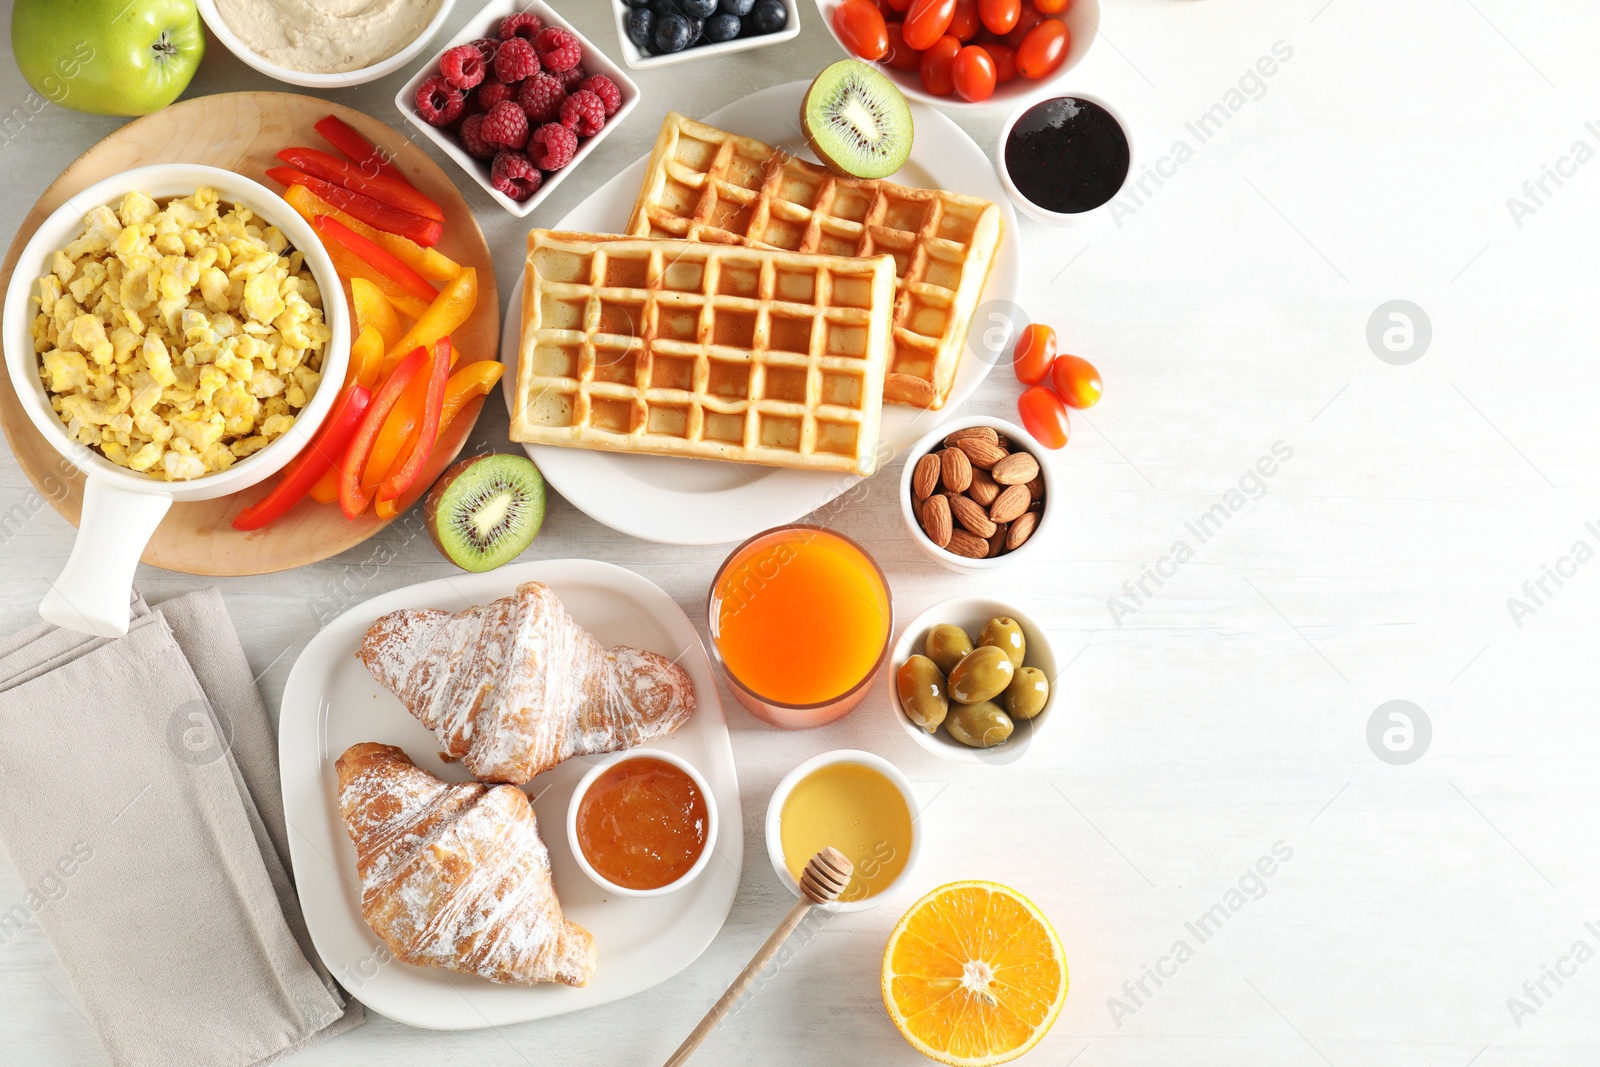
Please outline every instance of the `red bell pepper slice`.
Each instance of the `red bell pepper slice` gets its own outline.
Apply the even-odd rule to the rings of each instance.
[[[377,229],[405,237],[419,245],[431,248],[443,235],[442,223],[394,207],[349,189],[314,177],[290,167],[276,166],[265,171],[269,178],[286,186],[299,184],[328,204]]]
[[[442,208],[434,201],[406,182],[380,175],[367,175],[353,164],[316,149],[304,147],[291,147],[278,152],[278,158],[290,165],[317,177],[365,194],[396,208],[442,222],[444,218]]]
[[[449,338],[445,337],[436,342],[420,424],[412,436],[412,448],[402,463],[385,477],[377,492],[378,499],[392,500],[407,492],[416,482],[433,450],[433,443],[438,431],[452,359],[452,346]]]
[[[381,387],[368,409],[340,465],[339,498],[341,510],[347,519],[354,520],[360,516],[371,502],[372,493],[361,485],[362,471],[373,444],[385,420],[411,380],[418,372],[427,354],[425,349],[419,347],[403,360]]]
[[[290,462],[276,486],[261,500],[243,510],[232,522],[232,528],[241,531],[251,531],[266,526],[280,518],[301,501],[316,482],[336,464],[360,426],[372,397],[371,391],[360,384],[353,384],[344,390],[321,428],[308,446]]]
[[[320,235],[335,242],[364,261],[377,272],[387,277],[408,293],[431,304],[439,295],[439,291],[418,273],[385,249],[326,215],[317,215],[314,219],[314,227]]]
[[[377,148],[369,142],[355,129],[336,116],[330,114],[313,125],[319,134],[337,149],[351,159],[364,174],[381,175],[411,184],[393,163],[388,152]]]

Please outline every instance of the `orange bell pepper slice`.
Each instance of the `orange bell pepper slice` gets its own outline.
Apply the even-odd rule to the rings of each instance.
[[[491,360],[480,360],[461,367],[452,374],[447,382],[445,398],[434,443],[435,448],[455,419],[470,400],[487,394],[500,379],[505,369],[504,364]],[[376,499],[374,506],[376,514],[384,520],[392,519],[412,506],[429,487],[428,483],[419,483],[395,499]]]
[[[358,220],[328,203],[301,185],[291,185],[282,196],[307,222],[313,222],[316,216],[323,215],[333,218],[355,232],[379,245],[426,278],[436,282],[448,280],[460,272],[460,265],[434,248],[426,248],[401,235],[385,232]]]
[[[382,349],[384,354],[399,341],[405,330],[393,306],[374,283],[364,278],[354,278],[349,282],[352,308],[355,316],[357,333],[369,326],[374,327],[381,336]]]
[[[377,489],[379,499],[395,499],[415,485],[432,451],[437,435],[449,373],[454,354],[450,340],[447,336],[436,343],[428,377],[423,383],[425,387],[421,414],[417,427],[408,437],[409,446],[402,460],[393,465]]]
[[[383,338],[377,329],[369,324],[359,328],[356,340],[352,346],[346,383],[356,382],[370,390],[377,387],[384,358]]]
[[[339,504],[346,518],[352,520],[358,518],[370,504],[372,494],[362,483],[362,472],[372,446],[383,424],[408,386],[423,366],[428,353],[419,348],[410,354],[383,384],[372,401],[339,467]]]
[[[388,373],[405,356],[416,347],[432,348],[439,340],[452,334],[468,319],[475,308],[478,296],[477,271],[470,267],[464,269],[454,278],[447,281],[432,303],[401,338],[390,346],[384,362],[384,373]]]
[[[385,277],[356,255],[332,241],[326,242],[324,246],[339,276],[347,281],[362,278],[377,286],[396,309],[414,319],[425,313],[431,304],[430,300],[419,298],[410,294],[391,279]]]

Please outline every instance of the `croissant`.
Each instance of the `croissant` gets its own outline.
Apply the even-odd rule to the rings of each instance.
[[[570,617],[556,595],[541,582],[527,582],[510,596],[453,615],[439,610],[401,610],[383,616],[367,631],[359,655],[368,670],[438,737],[448,756],[460,760],[478,779],[519,784],[575,755],[603,753],[632,747],[677,730],[696,706],[692,683],[684,670],[658,654],[625,646],[606,649]]]
[[[524,985],[556,981],[582,987],[595,971],[595,950],[590,932],[564,918],[552,884],[550,861],[527,796],[513,785],[449,784],[415,765],[400,748],[371,742],[353,745],[337,761],[340,809],[355,848],[362,885],[362,916],[401,962],[437,966],[503,983]]]

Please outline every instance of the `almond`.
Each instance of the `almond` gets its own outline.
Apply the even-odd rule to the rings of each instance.
[[[940,475],[940,460],[933,452],[923,456],[917,463],[914,469],[912,481],[912,490],[914,499],[919,501],[928,498],[937,486]]]
[[[999,444],[999,435],[992,427],[982,426],[975,426],[954,431],[945,438],[943,443],[947,446],[953,446],[960,440],[971,438],[977,438],[986,440],[992,443]]]
[[[946,448],[939,453],[941,468],[940,480],[947,490],[958,493],[966,492],[972,480],[972,466],[966,454],[959,448]]]
[[[995,526],[981,506],[969,497],[956,495],[948,498],[954,519],[963,527],[980,537],[987,539],[993,535]]]
[[[1000,487],[993,480],[987,471],[980,470],[974,470],[971,484],[968,488],[967,495],[985,507],[991,506],[1000,492]]]
[[[955,446],[965,453],[973,467],[990,471],[998,463],[1005,459],[1008,454],[1000,445],[982,438],[968,437],[958,441]]]
[[[923,502],[920,514],[921,525],[929,538],[935,545],[942,548],[947,546],[951,540],[953,528],[951,511],[948,500],[942,496],[930,496]]]
[[[987,557],[989,546],[988,541],[965,530],[958,529],[953,531],[946,547],[952,553],[965,558],[980,559]]]
[[[990,473],[996,482],[1005,485],[1026,484],[1040,475],[1040,468],[1037,460],[1028,452],[1015,452],[1001,459],[992,465]]]
[[[1006,547],[1008,551],[1014,551],[1023,545],[1029,538],[1037,526],[1040,512],[1029,511],[1024,513],[1008,526],[1006,541]]]
[[[1031,497],[1035,501],[1041,501],[1044,497],[1045,491],[1042,473],[1026,483],[1025,483]]]
[[[1009,529],[1005,523],[996,524],[996,531],[988,540],[988,551],[985,558],[993,558],[1003,553],[1005,540]]]
[[[992,522],[999,524],[1011,522],[1027,511],[1032,500],[1025,485],[1010,485],[1000,492],[989,508],[988,515]]]

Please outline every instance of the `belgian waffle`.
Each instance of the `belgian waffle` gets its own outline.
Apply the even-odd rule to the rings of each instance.
[[[892,261],[887,255],[851,260],[757,248],[535,229],[529,235],[516,405],[509,434],[514,441],[743,462],[867,475],[874,472],[894,286]]]
[[[970,323],[996,254],[1002,228],[999,209],[989,201],[942,191],[908,187],[887,181],[845,179],[772,146],[700,123],[674,112],[665,117],[629,227],[630,235],[681,238],[851,257],[887,254],[894,258],[897,279],[891,347],[884,400],[937,410],[947,401]]]

